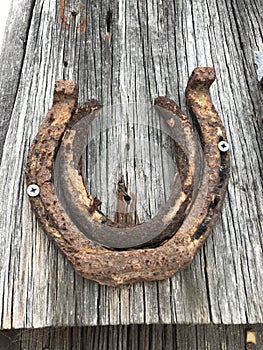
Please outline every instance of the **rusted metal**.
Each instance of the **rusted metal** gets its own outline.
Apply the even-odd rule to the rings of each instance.
[[[170,199],[150,222],[129,226],[111,221],[99,209],[99,201],[88,193],[84,185],[80,171],[78,154],[82,154],[83,141],[78,133],[77,124],[88,126],[98,113],[101,107],[98,101],[92,100],[76,110],[77,100],[76,85],[70,81],[58,81],[55,88],[53,105],[41,127],[32,145],[28,158],[26,173],[27,185],[38,184],[40,191],[39,197],[29,197],[33,209],[48,236],[72,263],[76,271],[85,277],[103,284],[116,285],[145,280],[162,280],[181,270],[190,263],[198,250],[207,238],[218,216],[226,190],[229,174],[229,152],[219,152],[218,143],[226,140],[226,134],[220,119],[210,99],[209,88],[215,78],[214,68],[200,67],[195,69],[188,81],[186,92],[186,98],[202,147],[198,146],[193,126],[174,101],[160,96],[155,101],[155,106],[170,127],[172,131],[180,125],[184,148],[175,143],[176,160],[179,171],[178,182],[175,182]],[[56,174],[58,170],[62,181],[56,182]],[[72,214],[79,217],[77,222],[72,220]],[[71,205],[71,214],[64,209]]]

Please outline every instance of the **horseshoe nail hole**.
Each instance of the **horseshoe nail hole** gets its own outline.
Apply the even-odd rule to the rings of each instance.
[[[213,209],[216,207],[220,200],[220,196],[218,195],[216,195],[210,206],[212,210]]]
[[[63,62],[64,67],[68,67],[68,62],[66,61]]]

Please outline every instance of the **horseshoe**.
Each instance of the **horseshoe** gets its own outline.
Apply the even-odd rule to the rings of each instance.
[[[79,163],[84,141],[80,131],[88,127],[92,121],[100,112],[101,104],[94,99],[77,109],[77,87],[73,81],[56,81],[53,104],[32,144],[28,157],[26,169],[26,179],[29,197],[33,210],[48,237],[73,265],[76,271],[84,277],[104,284],[116,286],[121,284],[147,280],[161,280],[169,277],[188,266],[209,235],[218,217],[226,191],[229,177],[230,159],[225,130],[210,98],[209,89],[215,78],[215,70],[210,67],[198,67],[191,73],[186,90],[186,99],[192,118],[194,127],[175,102],[165,97],[156,98],[155,107],[170,127],[172,133],[180,129],[183,141],[183,150],[175,142],[176,160],[179,173],[168,201],[151,221],[130,227],[114,223],[99,210],[97,200],[88,193],[83,183]],[[202,146],[198,146],[195,128]]]

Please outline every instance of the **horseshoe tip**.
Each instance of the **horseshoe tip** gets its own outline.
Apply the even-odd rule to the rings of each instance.
[[[193,70],[191,77],[193,79],[200,82],[211,82],[211,83],[215,80],[216,76],[214,67],[198,67]]]
[[[59,80],[55,82],[54,96],[62,95],[75,98],[77,97],[77,84],[74,82],[70,80]]]
[[[162,105],[167,103],[169,100],[166,96],[160,96],[156,97],[154,101],[154,105],[158,106],[162,106]]]
[[[163,109],[165,109],[174,113],[178,112],[179,113],[183,113],[179,107],[176,103],[175,101],[170,99],[165,96],[157,96],[159,97],[155,98],[154,105]]]

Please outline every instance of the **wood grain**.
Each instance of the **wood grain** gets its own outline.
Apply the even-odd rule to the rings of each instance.
[[[246,350],[246,333],[249,328],[246,326],[242,326],[188,325],[134,325],[126,326],[120,325],[118,326],[109,326],[54,328],[17,330],[0,332],[0,350],[18,350],[23,349],[46,350],[80,350],[84,349],[95,350],[172,350],[176,349],[185,350],[212,350],[216,349],[229,350]],[[255,350],[261,350],[263,346],[263,331],[262,326],[254,324],[252,328],[256,335],[256,346]]]
[[[7,21],[6,30],[0,56],[1,63],[0,68],[0,77],[1,75],[0,84],[0,108],[3,112],[0,121],[0,160],[1,162],[3,148],[2,146],[5,138],[17,94],[20,80],[22,67],[24,62],[25,51],[27,46],[28,35],[32,12],[35,0],[31,0],[27,1],[23,0],[12,0],[10,5],[9,14]]]
[[[139,1],[84,1],[78,5],[72,0],[65,1],[37,0],[33,1],[19,0],[19,8],[24,14],[22,27],[17,26],[18,10],[14,8],[8,24],[10,36],[6,35],[5,48],[9,55],[2,53],[1,82],[2,119],[4,144],[0,173],[1,220],[0,225],[0,305],[1,325],[2,329],[59,326],[108,325],[143,323],[216,323],[231,324],[263,322],[262,291],[263,287],[262,220],[262,94],[257,82],[256,69],[253,62],[253,50],[262,50],[262,5],[260,0],[230,1],[207,0],[206,2],[161,0]],[[185,111],[184,91],[189,75],[195,66],[214,65],[218,78],[212,89],[212,98],[226,128],[231,147],[232,169],[230,184],[222,215],[213,233],[190,267],[168,280],[158,283],[142,283],[115,288],[110,288],[82,279],[48,241],[32,214],[26,194],[24,175],[25,161],[29,147],[52,102],[52,95],[55,79],[72,79],[79,84],[79,104],[94,97],[104,104],[151,103],[158,94],[174,98]],[[14,40],[21,34],[27,40],[18,50]],[[16,68],[9,69],[9,61],[17,64]],[[147,198],[151,198],[151,189],[147,188]],[[112,12],[111,23],[107,13]],[[63,3],[63,19],[61,17]]]

